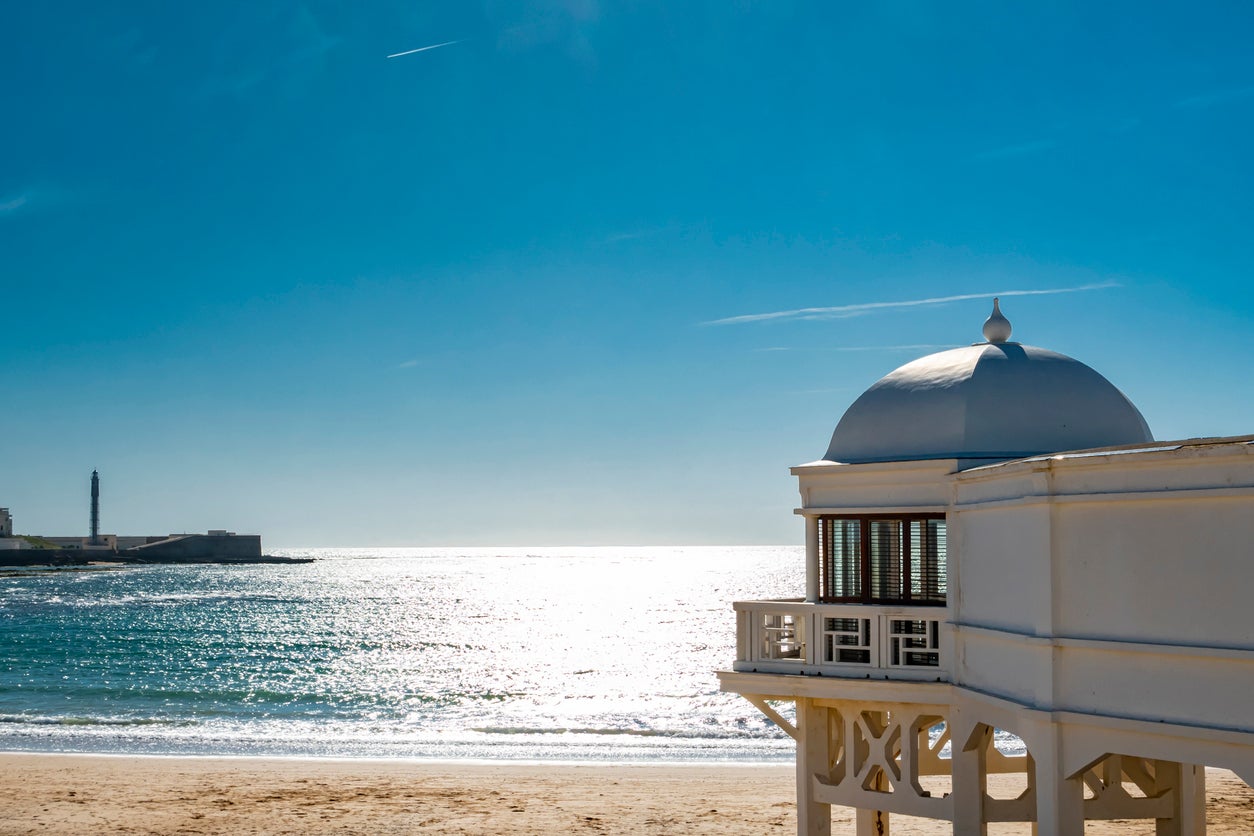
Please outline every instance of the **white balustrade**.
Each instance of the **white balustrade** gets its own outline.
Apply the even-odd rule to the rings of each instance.
[[[883,616],[888,625],[888,657],[886,661],[887,666],[896,668],[905,667],[938,667],[940,656],[939,637],[940,621],[932,619],[902,618],[891,616]]]
[[[831,604],[812,604],[792,599],[735,602],[738,621],[738,657],[734,665],[735,671],[911,679],[948,680],[948,661],[945,650],[948,628],[945,608]]]

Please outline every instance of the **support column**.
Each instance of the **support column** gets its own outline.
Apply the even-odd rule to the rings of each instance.
[[[890,836],[890,814],[884,811],[856,808],[856,836]]]
[[[831,836],[831,806],[814,800],[812,776],[816,774],[827,775],[831,770],[831,739],[829,709],[816,706],[813,700],[805,698],[796,698],[797,740],[796,770],[797,796],[797,836]]]
[[[1172,819],[1156,819],[1156,836],[1205,836],[1206,828],[1205,770],[1203,766],[1177,763],[1159,760],[1154,762],[1156,790],[1169,789],[1173,791]]]
[[[1084,836],[1085,823],[1084,810],[1084,786],[1081,777],[1068,778],[1063,772],[1062,743],[1061,729],[1048,723],[1028,746],[1034,760],[1037,813],[1037,832],[1042,836]]]
[[[993,730],[982,725],[977,727],[964,746],[962,741],[951,736],[951,766],[954,821],[953,832],[965,836],[987,836],[987,825],[984,801],[987,784],[987,746]]]
[[[1200,764],[1183,765],[1181,788],[1181,818],[1183,825],[1182,836],[1205,836],[1207,828],[1206,817],[1206,777],[1205,766]]]
[[[806,554],[806,603],[814,603],[818,602],[820,591],[819,577],[820,573],[819,546],[819,521],[817,516],[805,516]]]

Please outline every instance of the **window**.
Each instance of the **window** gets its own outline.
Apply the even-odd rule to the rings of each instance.
[[[853,517],[824,516],[819,519],[820,565],[820,601],[830,603],[894,603],[918,605],[945,605],[947,589],[946,564],[946,523],[943,515]]]

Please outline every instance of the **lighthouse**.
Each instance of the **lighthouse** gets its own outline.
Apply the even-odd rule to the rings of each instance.
[[[89,545],[94,546],[98,546],[102,545],[99,534],[99,476],[98,471],[94,470],[91,477],[90,498],[90,538]]]

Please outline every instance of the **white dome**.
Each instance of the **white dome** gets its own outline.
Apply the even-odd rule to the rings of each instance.
[[[1001,460],[1072,450],[1148,442],[1154,440],[1143,416],[1124,394],[1091,367],[1062,354],[1013,342],[996,341],[936,353],[904,365],[877,382],[850,406],[835,429],[825,460],[847,463],[953,458]]]

